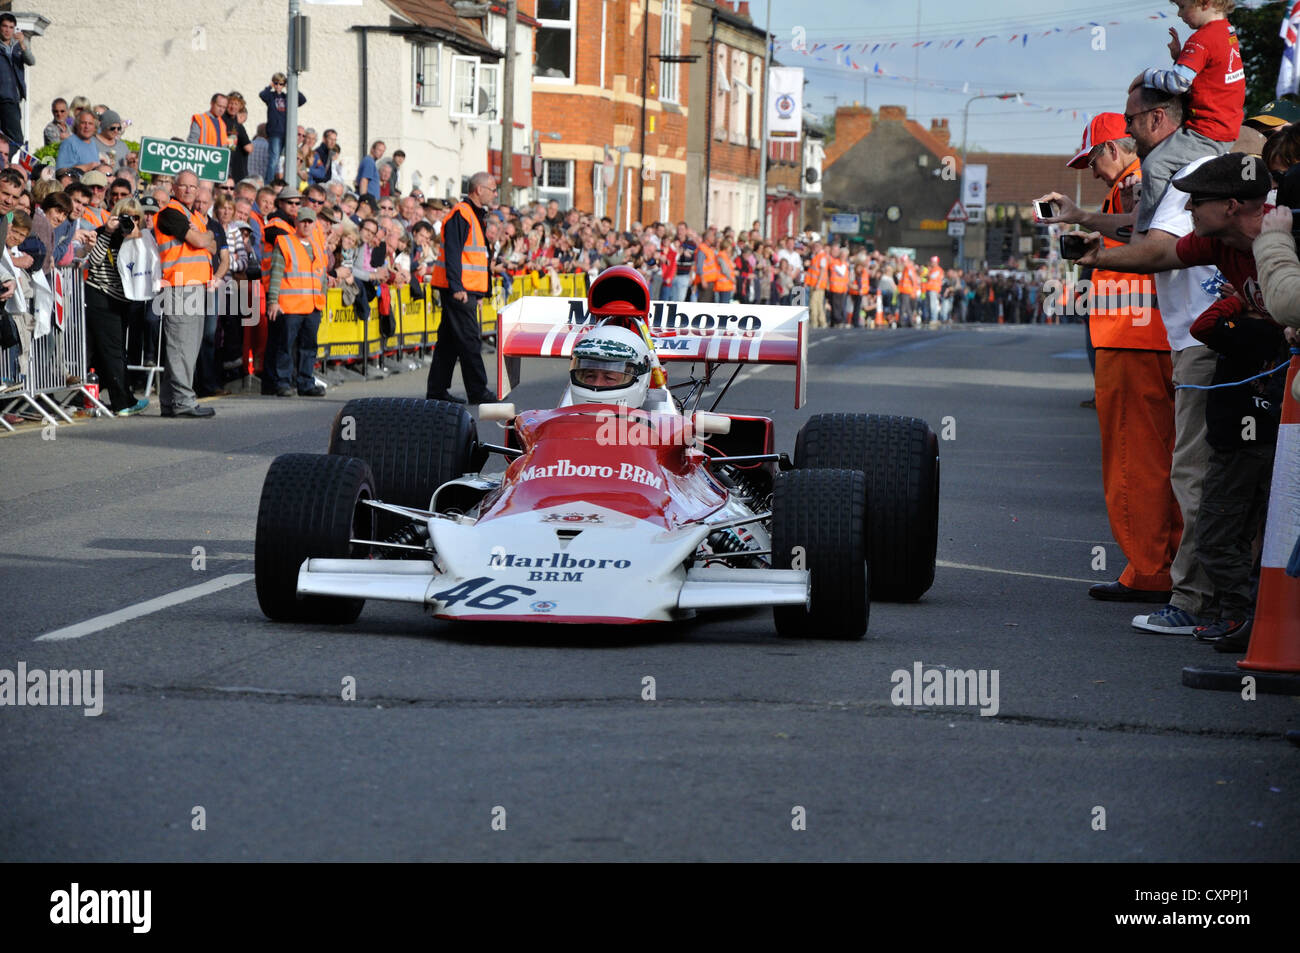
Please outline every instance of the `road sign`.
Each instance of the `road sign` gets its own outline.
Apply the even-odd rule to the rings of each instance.
[[[947,234],[951,237],[961,237],[965,235],[966,223],[962,221],[950,221],[947,227]]]
[[[860,219],[858,214],[833,214],[831,217],[830,233],[854,234],[858,233],[860,229]]]
[[[964,223],[968,221],[969,217],[966,210],[961,201],[955,201],[953,205],[946,216],[946,221],[951,222]]]
[[[174,175],[186,170],[194,172],[201,180],[222,181],[226,178],[231,151],[223,147],[144,137],[140,143],[140,171],[152,174]]]

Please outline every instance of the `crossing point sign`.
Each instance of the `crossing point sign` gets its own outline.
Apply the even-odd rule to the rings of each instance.
[[[230,155],[229,148],[145,137],[141,139],[139,165],[141,172],[174,176],[185,170],[194,172],[200,180],[222,181],[226,178]]]

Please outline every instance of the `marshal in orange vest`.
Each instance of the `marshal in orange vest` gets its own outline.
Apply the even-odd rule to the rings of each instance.
[[[469,225],[469,236],[461,254],[461,285],[468,292],[483,295],[487,294],[490,286],[488,252],[482,228],[472,207],[465,201],[461,201],[443,218],[441,236],[447,236],[447,226],[453,216],[461,215]],[[449,283],[443,258],[441,254],[435,259],[431,279],[433,286],[442,289],[449,289]]]
[[[1092,273],[1089,330],[1094,348],[1116,348],[1166,351],[1170,349],[1151,276],[1097,269]],[[1117,178],[1106,197],[1102,207],[1103,214],[1119,214],[1124,211],[1119,196],[1119,184],[1131,174],[1140,175],[1140,160],[1135,159]],[[1104,247],[1114,247],[1121,242],[1103,236]]]
[[[284,261],[284,274],[279,288],[278,305],[286,314],[310,314],[315,311],[323,311],[325,307],[324,285],[326,269],[326,256],[313,237],[309,242],[310,252],[296,234],[281,234],[276,241],[276,247]]]
[[[191,118],[192,124],[197,124],[200,131],[199,144],[224,147],[226,143],[226,134],[224,123],[216,118],[209,111],[202,114],[194,114]]]
[[[205,249],[190,245],[183,240],[167,237],[158,228],[159,221],[155,220],[155,239],[159,252],[163,281],[170,286],[176,286],[208,282],[212,277],[212,263],[210,253]],[[207,230],[206,220],[204,216],[186,209],[178,200],[172,199],[165,208],[181,212],[189,220],[191,229],[202,232]]]

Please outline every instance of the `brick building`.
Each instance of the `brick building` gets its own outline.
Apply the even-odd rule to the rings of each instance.
[[[945,216],[959,196],[961,164],[959,148],[950,147],[947,120],[933,120],[929,129],[908,118],[904,106],[882,106],[876,114],[869,108],[856,104],[836,109],[834,140],[826,146],[824,192],[827,212],[860,213],[863,227],[859,237],[881,250],[893,247],[914,249],[919,260],[938,254],[945,265],[951,265],[954,256]]]
[[[706,224],[747,229],[764,214],[760,194],[761,131],[764,88],[765,31],[752,22],[746,0],[733,4],[727,0],[696,0],[690,27],[690,53],[697,56],[690,88],[690,119],[687,154],[689,199],[685,219],[697,230]]]
[[[689,0],[520,0],[520,10],[536,18],[536,52],[532,81],[532,118],[544,161],[538,197],[614,218],[621,229],[633,221],[680,220],[686,211],[688,93],[699,65],[689,62],[688,39],[696,6]]]

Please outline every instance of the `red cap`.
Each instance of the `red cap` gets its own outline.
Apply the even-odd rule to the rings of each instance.
[[[1068,167],[1079,169],[1086,168],[1088,156],[1095,147],[1107,142],[1127,137],[1126,124],[1122,113],[1106,112],[1095,115],[1085,129],[1079,153],[1067,163]]]

